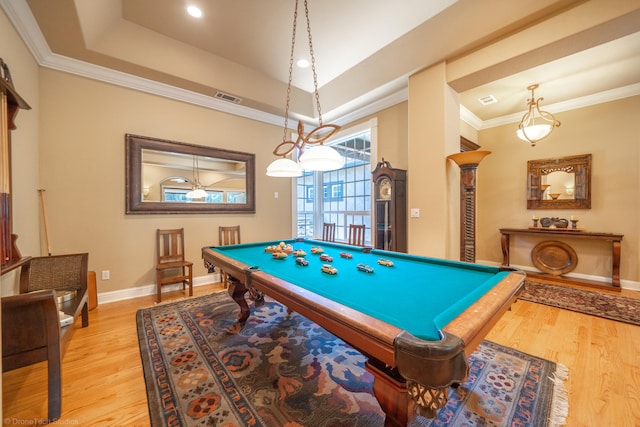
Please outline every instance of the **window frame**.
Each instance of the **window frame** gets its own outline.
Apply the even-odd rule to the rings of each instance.
[[[373,118],[362,123],[342,130],[336,134],[328,144],[332,145],[347,140],[367,131],[370,133],[369,163],[367,170],[369,192],[367,206],[369,210],[342,210],[342,228],[336,227],[336,240],[347,242],[347,233],[346,224],[351,223],[359,224],[364,221],[353,221],[348,219],[355,216],[368,215],[367,232],[367,245],[375,246],[373,241],[375,233],[371,233],[371,226],[373,222],[374,210],[373,183],[370,176],[377,163],[377,118]],[[321,237],[323,220],[323,213],[318,206],[318,200],[314,199],[313,211],[310,219],[299,218],[298,204],[300,200],[309,200],[309,193],[313,194],[314,190],[308,191],[315,186],[302,183],[305,187],[305,198],[298,198],[298,187],[300,178],[291,179],[292,215],[292,235],[299,236],[300,220],[306,228],[311,221],[313,225],[313,237]],[[346,191],[345,187],[349,183],[343,183],[342,195],[344,199]],[[321,174],[324,172],[314,172],[314,174]],[[312,237],[304,235],[300,237]],[[293,135],[294,140],[297,135]]]

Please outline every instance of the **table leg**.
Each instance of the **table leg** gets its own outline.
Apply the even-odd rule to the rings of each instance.
[[[238,322],[244,323],[248,318],[250,314],[250,309],[245,298],[245,294],[249,291],[242,282],[232,276],[228,276],[228,281],[229,285],[228,289],[228,293],[239,306],[240,308],[240,312],[238,316]]]
[[[85,302],[81,312],[82,320],[82,327],[88,327],[89,323],[88,302]]]
[[[510,255],[509,251],[510,249],[510,235],[508,234],[501,234],[501,245],[503,257],[503,260],[502,265],[507,266],[510,264]]]
[[[612,243],[612,286],[619,288],[620,286],[620,268],[621,246],[621,241],[615,239]]]
[[[408,425],[410,421],[415,415],[415,411],[413,402],[409,397],[407,393],[406,381],[399,376],[393,376],[384,370],[367,361],[365,367],[374,377],[373,390],[375,396],[386,415],[385,422],[385,427],[403,427]]]

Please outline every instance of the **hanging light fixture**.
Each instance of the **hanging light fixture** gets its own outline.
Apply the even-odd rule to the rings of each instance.
[[[193,182],[194,184],[191,191],[190,191],[184,196],[188,199],[201,199],[207,197],[207,193],[202,187],[199,180],[199,172],[198,161],[197,156],[193,156]]]
[[[309,47],[314,84],[314,91],[319,122],[319,126],[304,136],[304,125],[302,121],[298,122],[297,132],[298,136],[296,142],[287,141],[288,115],[289,109],[296,34],[298,5],[298,0],[296,0],[293,21],[292,39],[290,56],[289,69],[283,138],[281,143],[274,149],[273,154],[282,158],[273,161],[268,167],[266,175],[276,177],[300,177],[304,170],[317,171],[325,171],[339,169],[344,165],[344,158],[334,149],[322,144],[340,130],[340,126],[331,124],[325,125],[323,123],[319,97],[317,78],[310,25],[307,0],[304,1]],[[296,148],[300,151],[299,163],[287,158]],[[312,147],[305,147],[312,144]]]
[[[517,135],[521,140],[531,143],[532,146],[535,146],[537,142],[549,136],[555,127],[559,127],[561,123],[551,114],[545,111],[540,110],[539,104],[544,98],[535,99],[534,92],[540,85],[534,84],[527,87],[531,92],[531,99],[528,100],[528,111],[523,117],[518,126]]]

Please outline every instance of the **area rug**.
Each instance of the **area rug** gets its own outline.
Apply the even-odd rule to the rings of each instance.
[[[640,326],[640,299],[581,289],[527,280],[518,298],[524,300],[596,316]]]
[[[260,308],[253,307],[249,320],[242,326],[235,321],[238,308],[226,293],[218,293],[140,309],[137,313],[137,326],[152,426],[272,426],[297,427],[384,426],[384,416],[372,392],[373,377],[364,369],[365,357],[342,341],[299,314],[288,314],[287,309],[269,298]],[[470,375],[466,382],[450,392],[449,402],[434,421],[419,417],[412,422],[412,426],[542,426],[561,425],[566,412],[566,398],[561,385],[566,373],[562,366],[485,340],[470,358]],[[551,423],[554,391],[559,408],[564,407],[555,424]]]

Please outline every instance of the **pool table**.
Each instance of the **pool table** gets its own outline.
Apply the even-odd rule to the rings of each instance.
[[[212,273],[216,267],[230,276],[229,293],[240,306],[239,321],[245,322],[251,312],[244,295],[249,291],[255,296],[267,295],[313,321],[351,345],[368,357],[366,369],[374,375],[374,393],[386,415],[386,426],[407,425],[417,413],[431,418],[447,403],[449,387],[458,385],[466,379],[468,371],[467,356],[473,351],[515,299],[525,279],[525,274],[516,270],[425,257],[308,239],[289,239],[281,242],[292,249],[305,251],[307,263],[297,263],[293,254],[283,257],[273,255],[273,246],[280,246],[280,241],[275,241],[202,248],[202,255],[206,267]],[[322,252],[332,258],[331,262],[320,260]],[[335,269],[321,268],[328,263]]]

